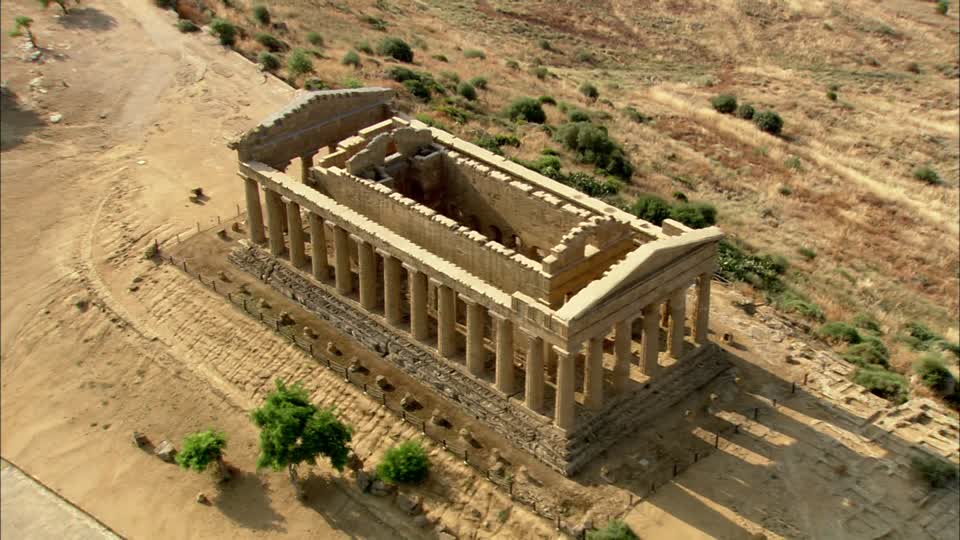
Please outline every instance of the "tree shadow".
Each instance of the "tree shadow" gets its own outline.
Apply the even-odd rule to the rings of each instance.
[[[0,91],[0,151],[5,151],[13,148],[23,143],[24,137],[34,130],[43,126],[44,122],[37,113],[23,107],[13,92],[5,88]]]
[[[223,514],[242,527],[255,530],[268,530],[282,532],[286,532],[285,518],[274,510],[269,497],[269,487],[263,478],[252,472],[242,471],[231,468],[232,479],[219,485],[218,494],[213,503]]]
[[[320,514],[331,527],[344,533],[351,538],[364,539],[377,538],[390,539],[398,537],[396,532],[383,522],[364,505],[358,504],[349,496],[343,492],[353,486],[342,486],[337,478],[324,474],[318,474],[311,471],[302,482],[306,497],[304,505]],[[365,497],[374,497],[371,495],[361,495]]]
[[[111,30],[117,25],[116,19],[112,16],[96,8],[95,7],[72,7],[68,13],[59,17],[59,23],[65,28],[70,29],[87,30],[101,32]]]

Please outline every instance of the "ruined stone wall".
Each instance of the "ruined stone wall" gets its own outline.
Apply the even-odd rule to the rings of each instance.
[[[456,264],[476,276],[509,294],[519,290],[535,298],[545,297],[548,279],[540,271],[540,264],[477,233],[397,192],[376,182],[356,177],[341,171],[314,169],[312,179],[319,190],[335,200],[443,258]]]
[[[434,389],[468,414],[482,421],[516,447],[527,452],[562,474],[573,474],[594,457],[624,436],[629,435],[635,427],[651,420],[661,411],[679,401],[710,381],[727,366],[708,346],[697,357],[686,360],[651,385],[614,397],[596,414],[580,409],[577,429],[571,433],[565,433],[553,426],[549,418],[530,412],[518,400],[504,398],[487,383],[471,375],[367,315],[362,310],[339,298],[325,287],[316,284],[258,247],[248,246],[235,249],[229,259],[245,271],[257,277],[377,353],[420,382]]]

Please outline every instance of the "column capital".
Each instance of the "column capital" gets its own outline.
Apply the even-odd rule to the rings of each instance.
[[[559,356],[570,356],[572,357],[578,355],[581,351],[583,345],[579,344],[571,344],[566,350],[557,345],[551,345],[553,351]]]

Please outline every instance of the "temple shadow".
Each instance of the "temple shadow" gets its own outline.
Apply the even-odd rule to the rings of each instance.
[[[269,486],[262,477],[252,472],[230,469],[233,475],[232,479],[225,483],[219,484],[217,496],[212,502],[225,516],[244,528],[260,531],[267,531],[286,532],[285,518],[272,507],[269,495]]]
[[[37,113],[22,106],[15,93],[5,87],[0,93],[0,151],[7,151],[23,143],[25,137],[35,130],[44,126],[44,122]]]
[[[359,504],[343,492],[346,488],[351,490],[352,486],[341,487],[337,478],[324,474],[316,474],[312,470],[302,482],[306,498],[302,504],[318,513],[329,526],[345,534],[350,538],[362,539],[375,538],[390,539],[398,537],[395,533],[364,505]],[[365,497],[372,497],[372,495],[359,495]]]
[[[83,7],[73,7],[66,14],[59,17],[58,21],[65,29],[72,29],[87,30],[101,32],[112,30],[117,24],[116,19],[112,16],[96,8],[85,6]]]

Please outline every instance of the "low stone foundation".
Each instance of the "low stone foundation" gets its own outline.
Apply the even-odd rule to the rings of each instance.
[[[231,251],[230,261],[272,287],[372,350],[420,382],[433,388],[465,412],[483,422],[518,448],[529,453],[562,474],[572,475],[602,451],[710,381],[729,366],[718,355],[712,354],[715,346],[709,344],[669,369],[653,383],[642,388],[612,397],[596,414],[578,407],[577,429],[568,433],[556,428],[548,418],[531,412],[517,400],[503,397],[486,382],[472,376],[412,340],[366,314],[351,301],[343,299],[325,285],[320,285],[258,247],[246,244]]]

